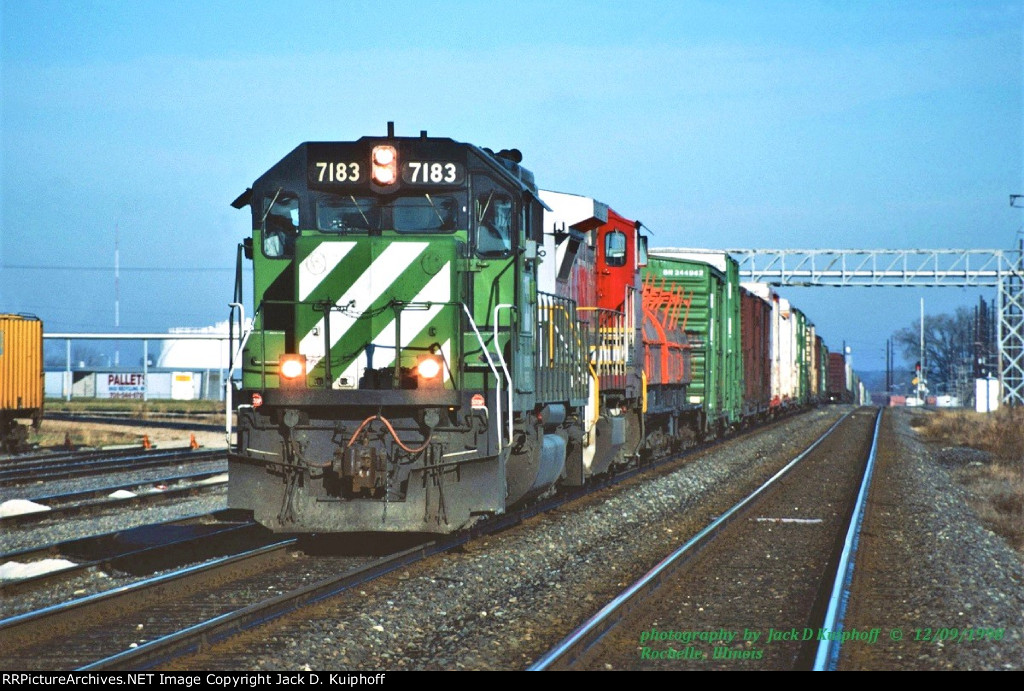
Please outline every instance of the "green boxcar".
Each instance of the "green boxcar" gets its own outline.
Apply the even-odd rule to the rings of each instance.
[[[822,338],[817,338],[819,358],[819,384],[818,397],[820,401],[827,401],[827,387],[828,374],[829,350]]]
[[[807,341],[808,327],[807,319],[803,312],[795,307],[792,312],[794,318],[796,347],[794,355],[797,371],[797,393],[796,397],[798,405],[804,406],[810,401],[810,368],[811,354],[809,350]]]
[[[691,346],[693,379],[688,388],[688,403],[701,405],[703,431],[722,429],[740,423],[742,417],[743,375],[740,322],[740,296],[738,263],[723,253],[673,252],[651,257],[644,271],[645,280],[683,285],[692,303],[682,316]]]

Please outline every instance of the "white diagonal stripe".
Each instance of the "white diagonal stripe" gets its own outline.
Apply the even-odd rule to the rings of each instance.
[[[450,263],[446,263],[441,269],[410,302],[417,303],[447,303],[451,298]],[[443,304],[437,304],[426,310],[406,310],[402,312],[402,337],[401,348],[406,348],[412,341],[443,308]],[[373,340],[375,344],[387,348],[390,355],[384,355],[373,363],[375,367],[394,366],[394,345],[396,338],[396,322],[392,319]],[[340,385],[340,380],[344,379],[354,383],[367,365],[364,355],[360,354],[336,380],[336,385]]]
[[[331,348],[348,332],[356,319],[364,313],[398,278],[422,252],[429,244],[424,242],[393,242],[383,251],[335,303],[345,311],[331,311],[330,316]],[[298,352],[307,356],[307,366],[311,368],[324,356],[324,320],[322,317],[308,334],[301,339]]]
[[[324,281],[346,255],[356,246],[355,242],[329,242],[321,242],[299,265],[298,288],[298,301],[304,301],[318,285]]]

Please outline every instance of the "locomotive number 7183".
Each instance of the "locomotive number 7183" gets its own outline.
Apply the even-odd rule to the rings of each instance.
[[[454,183],[458,177],[456,164],[449,162],[407,162],[408,170],[407,182],[416,183]]]
[[[314,164],[318,171],[317,182],[359,182],[360,171],[360,167],[359,163],[353,162],[323,162],[321,161]]]

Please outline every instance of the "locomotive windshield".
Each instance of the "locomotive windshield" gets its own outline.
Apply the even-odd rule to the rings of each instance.
[[[317,228],[326,231],[348,232],[367,231],[380,228],[380,210],[376,199],[364,197],[350,196],[346,198],[329,197],[318,199],[316,207]]]
[[[323,231],[345,233],[359,233],[387,229],[405,233],[448,232],[467,227],[464,196],[460,193],[437,195],[427,193],[389,198],[324,195],[316,201],[316,228]]]

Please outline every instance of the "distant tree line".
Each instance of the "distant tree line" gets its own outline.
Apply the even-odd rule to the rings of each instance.
[[[954,314],[931,315],[924,318],[924,357],[921,365],[930,394],[943,393],[955,394],[965,389],[970,390],[969,380],[997,373],[996,315],[992,304],[981,299],[975,308],[959,307]],[[921,359],[920,344],[921,324],[917,322],[896,332],[893,337],[905,360],[912,369]]]

